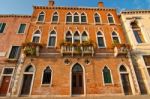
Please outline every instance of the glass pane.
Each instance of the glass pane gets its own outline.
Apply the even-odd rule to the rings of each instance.
[[[98,46],[101,47],[105,47],[104,41],[103,37],[98,37]]]
[[[24,33],[26,25],[27,24],[21,24],[19,29],[18,33]]]
[[[44,21],[44,15],[39,15],[38,21]]]
[[[144,60],[146,66],[150,66],[150,56],[143,56]]]
[[[51,70],[48,66],[44,71],[42,84],[50,84],[51,80]]]
[[[113,17],[111,16],[108,17],[109,23],[114,23]]]
[[[0,23],[0,33],[3,33],[6,25],[6,23]]]
[[[83,72],[83,71],[82,67],[78,64],[77,64],[73,67],[72,71],[75,72]]]
[[[117,37],[113,37],[113,43],[118,43],[116,44],[120,43],[119,40],[119,38]]]
[[[32,42],[37,43],[39,43],[40,37],[36,36],[35,37],[34,35],[33,40]]]
[[[31,65],[27,67],[25,71],[26,72],[34,72],[34,69]]]
[[[57,22],[58,20],[58,16],[53,16],[52,22]]]
[[[81,22],[86,22],[86,16],[81,16]]]
[[[99,23],[100,22],[100,18],[99,17],[95,17],[95,22]]]
[[[20,50],[20,47],[18,46],[12,46],[12,47],[9,57],[10,59],[14,59],[18,58]]]
[[[143,43],[141,38],[138,32],[139,31],[133,30],[136,40],[138,43]]]
[[[127,72],[126,68],[122,65],[120,68],[120,72]]]
[[[69,22],[72,22],[72,16],[67,16],[67,20],[65,21]]]
[[[55,43],[56,37],[52,36],[54,37],[50,37],[49,40],[49,44],[47,45],[51,46],[55,46]]]
[[[83,83],[82,80],[83,82],[82,75],[79,75],[79,87],[82,87]]]
[[[79,16],[74,16],[74,22],[79,22]]]
[[[13,68],[5,68],[3,74],[12,74],[13,72]]]

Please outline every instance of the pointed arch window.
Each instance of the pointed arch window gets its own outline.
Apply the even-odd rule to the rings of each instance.
[[[43,77],[42,84],[50,84],[51,82],[51,80],[52,76],[51,78],[52,74],[52,69],[51,71],[50,67],[46,67],[46,68],[43,73]]]
[[[72,42],[72,35],[70,31],[69,30],[66,34],[66,42]]]
[[[38,17],[38,21],[41,22],[45,21],[44,20],[45,14],[44,12],[41,12]]]
[[[77,30],[74,34],[74,42],[80,43],[80,36]]]
[[[87,18],[85,14],[83,12],[81,15],[81,23],[86,23],[87,22]]]
[[[99,31],[97,34],[98,46],[101,47],[105,47],[104,37],[103,34]]]
[[[137,43],[145,43],[145,41],[140,28],[137,24],[136,22],[132,22],[131,24],[134,35],[136,39]]]
[[[95,21],[96,24],[101,22],[100,17],[98,13],[95,13],[94,17]]]
[[[72,14],[69,12],[66,17],[66,23],[72,23]]]
[[[32,72],[30,73],[34,72],[34,69],[32,65],[29,65],[25,70],[25,72]]]
[[[112,32],[112,37],[114,45],[115,44],[119,44],[120,43],[119,38],[116,32]]]
[[[103,70],[103,74],[104,82],[105,84],[112,83],[112,80],[110,70],[109,71],[108,67],[105,66]]]
[[[115,22],[113,16],[110,14],[108,14],[107,17],[108,17],[108,21],[110,24],[114,24]]]
[[[79,23],[80,18],[79,20],[79,14],[76,12],[74,15],[74,23]]]
[[[56,32],[54,30],[50,33],[49,38],[48,46],[51,47],[55,47],[56,39]]]
[[[124,65],[121,65],[120,68],[120,72],[127,72],[127,71]]]
[[[52,19],[52,23],[57,23],[58,21],[58,13],[56,11],[53,15]]]
[[[82,42],[84,42],[88,41],[88,36],[86,32],[84,31],[82,34]]]
[[[33,37],[32,42],[35,43],[39,43],[40,41],[41,34],[39,30],[37,30],[33,35]]]

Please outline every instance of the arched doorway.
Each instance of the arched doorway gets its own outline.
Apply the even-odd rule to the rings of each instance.
[[[72,95],[79,95],[84,94],[84,84],[83,73],[83,69],[80,64],[79,65],[78,63],[74,65],[72,69],[72,83],[71,81],[72,89],[71,87],[72,91]]]
[[[34,69],[32,65],[29,65],[25,70],[23,76],[23,81],[20,95],[23,96],[28,96],[30,93],[32,82],[34,71]]]
[[[124,92],[125,95],[132,95],[131,84],[130,85],[129,72],[128,74],[127,70],[124,65],[121,65],[119,69],[122,83],[122,85]]]

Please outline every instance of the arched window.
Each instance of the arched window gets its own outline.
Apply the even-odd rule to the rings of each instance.
[[[104,37],[103,34],[99,31],[97,34],[98,46],[101,47],[105,47]]]
[[[32,65],[29,65],[25,70],[25,72],[34,72],[34,69]]]
[[[69,30],[66,34],[66,42],[72,42],[72,35],[70,31]]]
[[[145,43],[145,41],[140,28],[137,24],[136,22],[132,22],[131,24],[133,32],[137,42],[140,43]]]
[[[37,30],[33,35],[33,37],[32,42],[35,43],[39,43],[40,41],[41,34],[39,30]]]
[[[50,84],[51,82],[51,80],[52,76],[51,78],[52,74],[52,69],[51,71],[50,67],[46,67],[46,68],[43,73],[43,77],[42,84]]]
[[[75,13],[74,16],[74,23],[79,23],[79,19],[80,21],[78,13]]]
[[[101,22],[100,17],[98,13],[95,13],[94,17],[95,21],[96,24]]]
[[[38,21],[41,22],[45,21],[44,20],[45,14],[44,12],[41,12],[38,17]]]
[[[124,65],[121,65],[120,68],[120,72],[127,72],[127,71]]]
[[[112,32],[112,35],[113,43],[118,44],[120,43],[119,38],[116,32]]]
[[[69,12],[66,17],[66,23],[72,23],[72,14]]]
[[[49,38],[48,46],[51,47],[55,47],[56,39],[56,32],[54,30],[50,33]]]
[[[103,73],[104,83],[112,83],[111,74],[109,69],[105,66],[103,70]]]
[[[108,17],[108,21],[110,24],[114,24],[114,19],[112,15],[110,14],[108,14],[107,17]]]
[[[52,19],[52,23],[57,23],[58,21],[58,13],[56,11],[53,15]]]
[[[74,34],[74,42],[76,42],[80,43],[80,36],[77,30]]]
[[[84,42],[88,41],[88,36],[86,32],[84,31],[82,34],[82,42]]]
[[[81,15],[81,23],[86,23],[87,21],[86,15],[83,13]]]

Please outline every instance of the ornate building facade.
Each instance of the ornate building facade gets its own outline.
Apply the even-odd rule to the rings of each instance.
[[[55,6],[53,1],[49,1],[48,6],[33,6],[34,10],[31,18],[31,22],[25,43],[23,45],[22,56],[21,54],[19,65],[16,71],[15,77],[14,86],[12,90],[12,95],[17,96],[60,96],[58,95],[65,96],[84,95],[82,96],[91,95],[135,95],[140,93],[134,70],[129,53],[130,51],[130,46],[127,44],[119,18],[117,14],[116,9],[104,7],[103,3],[101,2],[98,3],[98,7],[67,7]]]
[[[133,62],[137,77],[140,88],[141,94],[150,94],[150,67],[149,62],[150,64],[150,35],[149,33],[150,29],[149,24],[150,22],[149,17],[150,11],[148,10],[130,10],[128,11],[123,11],[121,14],[121,18],[124,28],[126,35],[130,44],[131,44],[132,48],[133,49],[131,54]]]
[[[31,17],[27,15],[0,15],[0,74],[0,96],[8,96],[10,95],[13,84],[14,73],[18,65],[18,59],[20,55],[20,52],[22,44],[25,41],[27,32],[28,32],[28,28],[30,23],[30,19]]]

